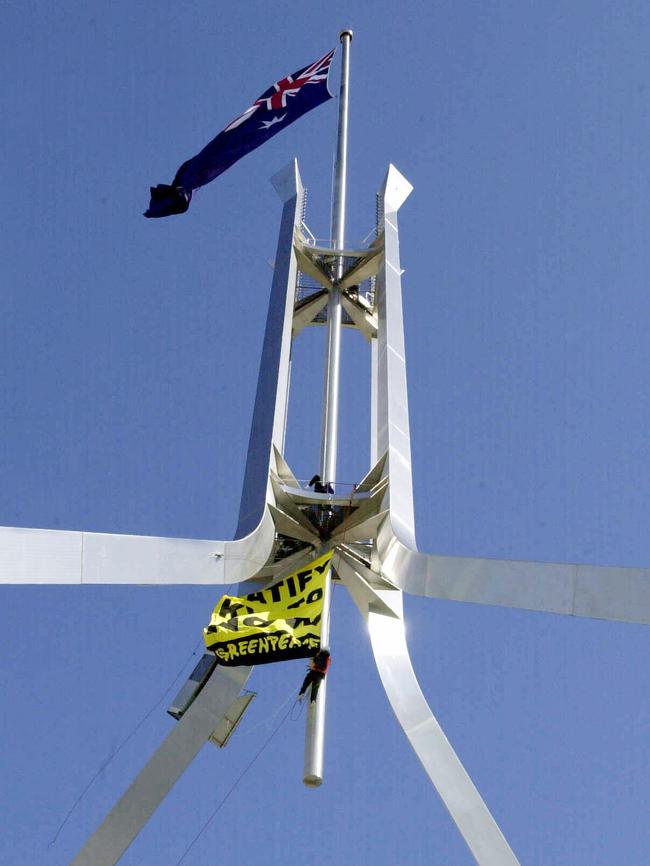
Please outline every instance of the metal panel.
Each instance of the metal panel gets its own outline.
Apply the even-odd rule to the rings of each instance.
[[[278,531],[290,537],[304,541],[315,546],[319,543],[319,538],[315,527],[305,528],[302,523],[297,522],[294,518],[273,506],[268,506],[275,525]]]
[[[613,567],[578,565],[576,569],[576,583],[573,607],[573,615],[650,624],[650,569],[617,568]]]
[[[314,295],[311,299],[301,303],[300,307],[296,310],[293,318],[292,333],[293,338],[297,337],[308,324],[312,323],[315,317],[326,305],[328,301],[328,293],[324,291]]]
[[[82,578],[82,532],[1,527],[0,532],[0,583],[79,584]]]
[[[223,542],[91,533],[83,533],[83,583],[154,583],[183,584],[187,583],[208,584],[224,582]]]
[[[0,531],[0,583],[48,584],[212,584],[225,582],[224,542],[218,541],[51,530],[2,527]]]
[[[329,273],[325,271],[320,263],[316,258],[316,251],[312,248],[310,248],[296,236],[295,243],[295,251],[299,268],[302,273],[312,278],[328,292],[332,285],[332,279]],[[331,254],[331,250],[327,251]]]
[[[351,320],[364,336],[369,341],[376,336],[376,320],[365,310],[361,306],[350,299],[347,295],[343,294],[341,300],[342,300],[343,308],[347,313]]]
[[[354,562],[351,557],[347,557],[340,551],[333,556],[333,566],[342,583],[348,591],[359,609],[365,612],[370,611],[391,617],[401,616],[401,597],[400,592],[393,589],[389,592],[384,590],[377,591],[361,574],[359,570],[359,564]],[[393,610],[391,604],[396,597],[399,602],[399,611]]]
[[[209,741],[221,748],[226,746],[242,719],[244,714],[257,693],[253,692],[248,692],[237,697],[229,707],[224,717],[210,737]]]
[[[212,652],[203,654],[200,660],[167,709],[167,713],[177,720],[181,718],[198,695],[214,671],[217,664],[217,657]]]
[[[358,261],[348,270],[340,281],[340,288],[345,289],[357,285],[377,273],[381,258],[382,246],[380,240],[378,239],[374,241],[369,250],[360,255]]]
[[[245,684],[251,671],[250,667],[219,667],[182,718],[167,737],[74,860],[70,866],[114,866],[182,774],[222,721],[231,705]]]
[[[408,592],[428,597],[603,619],[650,624],[650,569],[620,568],[615,567],[429,555],[409,550],[382,528],[379,545],[383,574]]]

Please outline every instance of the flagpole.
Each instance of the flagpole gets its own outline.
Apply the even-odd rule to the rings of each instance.
[[[343,273],[344,262],[341,254],[336,265],[335,277],[328,301],[327,349],[324,385],[320,473],[323,483],[336,483],[340,365],[341,321],[342,314],[341,293],[338,283]],[[333,196],[331,235],[334,251],[342,251],[345,247],[345,215],[347,175],[348,110],[349,80],[349,49],[353,34],[347,29],[340,33],[342,52],[337,147]],[[323,769],[326,693],[327,682],[325,677],[320,685],[316,702],[308,702],[305,745],[303,782],[308,786],[317,787],[322,783]],[[321,647],[328,647],[332,582],[331,565],[326,577],[321,626]]]
[[[327,351],[324,386],[320,473],[323,482],[334,482],[336,477],[340,358],[341,322],[342,309],[340,291],[337,281],[342,276],[343,260],[340,256],[336,268],[336,277],[328,302]],[[340,91],[337,147],[331,228],[332,242],[335,250],[343,250],[345,241],[345,215],[347,176],[349,49],[353,31],[345,30],[340,35],[342,46],[342,65]]]

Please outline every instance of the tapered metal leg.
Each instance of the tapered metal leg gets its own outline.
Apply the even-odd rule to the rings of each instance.
[[[368,624],[373,650],[381,679],[393,710],[412,746],[479,866],[520,866],[518,861],[430,709],[421,691],[411,664],[406,642],[403,619],[369,612]]]
[[[114,866],[208,739],[244,686],[252,669],[248,667],[220,668],[215,672],[188,710],[72,862],[69,866]]]

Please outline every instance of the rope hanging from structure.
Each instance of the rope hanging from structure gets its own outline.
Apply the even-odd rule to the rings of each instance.
[[[196,843],[206,830],[238,785],[279,731],[289,716],[297,702],[297,698],[281,719],[275,728],[267,738],[248,764],[246,766],[207,819],[199,831],[178,860],[175,866],[181,866],[183,861]]]
[[[90,779],[68,811],[47,848],[52,847],[56,842],[60,834],[77,807],[96,780],[109,765],[155,711],[158,709],[183,673],[188,664],[196,654],[203,641],[199,640],[191,654],[185,661],[179,671],[160,697],[116,748],[102,764]]]

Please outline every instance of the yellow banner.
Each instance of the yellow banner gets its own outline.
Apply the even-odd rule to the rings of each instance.
[[[332,558],[332,551],[293,572],[271,586],[243,597],[222,596],[213,612],[210,623],[204,630],[205,648],[215,652],[220,664],[233,666],[237,665],[260,664],[315,655],[320,646],[320,630],[326,574]]]

